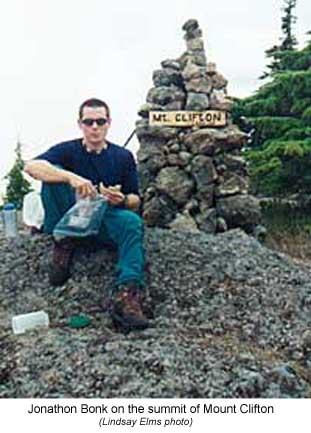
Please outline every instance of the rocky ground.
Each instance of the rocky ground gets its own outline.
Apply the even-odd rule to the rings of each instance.
[[[98,307],[105,302],[107,292],[113,283],[115,255],[111,252],[78,252],[75,259],[72,278],[61,288],[53,288],[48,284],[47,271],[50,254],[51,238],[41,235],[22,235],[18,245],[8,244],[4,238],[0,240],[0,397],[178,397],[182,398],[267,397],[311,397],[311,269],[294,263],[287,257],[266,248],[240,230],[232,230],[216,236],[199,233],[189,234],[161,229],[146,229],[146,248],[149,264],[145,307],[153,325],[150,329],[125,335],[115,332],[105,309]],[[33,330],[21,335],[12,335],[11,316],[44,309],[49,315],[51,324],[48,329]],[[67,322],[75,314],[86,314],[92,323],[84,329],[72,329]]]

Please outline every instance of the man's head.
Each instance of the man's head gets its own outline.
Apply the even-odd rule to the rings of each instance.
[[[105,141],[106,136],[111,123],[110,114],[110,110],[108,106],[105,102],[95,98],[86,100],[82,103],[79,109],[79,117],[78,122],[79,126],[82,131],[84,136],[84,140],[88,148],[92,150],[96,150],[101,149]]]

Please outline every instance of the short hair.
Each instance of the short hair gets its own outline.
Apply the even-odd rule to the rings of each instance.
[[[95,98],[91,98],[83,102],[79,108],[79,119],[81,119],[83,114],[83,109],[86,107],[104,107],[106,110],[108,118],[110,118],[110,111],[109,107],[107,103],[99,99]]]

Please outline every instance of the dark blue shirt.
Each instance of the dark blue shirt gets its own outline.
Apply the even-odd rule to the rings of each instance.
[[[132,154],[130,151],[118,145],[108,142],[108,147],[98,154],[87,151],[82,143],[82,139],[74,139],[74,140],[63,142],[53,146],[45,152],[37,156],[35,159],[43,159],[55,165],[60,165],[65,169],[85,178],[91,180],[94,185],[98,185],[101,181],[106,187],[121,184],[121,191],[125,194],[133,193],[138,195],[138,178],[136,164]]]

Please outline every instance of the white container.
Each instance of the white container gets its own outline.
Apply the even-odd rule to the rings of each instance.
[[[49,318],[48,314],[43,311],[38,311],[30,313],[14,316],[12,319],[12,326],[14,334],[19,334],[23,333],[27,330],[39,327],[49,327]]]
[[[4,232],[6,237],[9,238],[15,238],[18,236],[17,221],[17,213],[15,205],[12,203],[7,203],[3,208],[2,214],[3,216]]]

